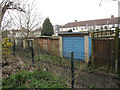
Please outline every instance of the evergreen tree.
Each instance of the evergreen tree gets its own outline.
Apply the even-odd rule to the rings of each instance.
[[[44,22],[42,26],[41,35],[50,36],[52,36],[54,34],[53,27],[49,19],[50,18],[46,18],[44,21]]]

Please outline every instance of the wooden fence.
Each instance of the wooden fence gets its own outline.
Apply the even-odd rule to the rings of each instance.
[[[48,53],[56,56],[60,56],[59,47],[59,38],[55,37],[56,38],[50,37],[37,37],[39,38],[35,38],[34,41],[34,48],[40,48],[46,52],[48,52]]]
[[[119,63],[120,58],[120,44],[119,39],[120,41],[119,36],[119,29],[115,29],[117,30],[108,30],[104,31],[100,30],[102,31],[97,31],[92,33],[92,59],[91,57],[93,66],[102,66],[116,68],[116,69],[119,68],[120,64],[119,66],[120,62]]]
[[[97,66],[110,66],[114,67],[115,63],[115,40],[113,39],[93,39],[93,44],[94,58],[94,64]]]

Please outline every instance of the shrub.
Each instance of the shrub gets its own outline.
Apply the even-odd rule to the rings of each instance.
[[[2,53],[3,59],[5,59],[6,60],[9,56],[11,52],[11,48],[13,45],[14,44],[10,43],[8,38],[4,38],[2,42]]]
[[[63,85],[62,81],[59,80],[55,78],[53,74],[51,73],[49,73],[45,71],[36,71],[32,72],[28,71],[22,71],[22,72],[12,75],[7,80],[3,79],[2,84],[3,84],[3,88],[65,88],[65,85]]]

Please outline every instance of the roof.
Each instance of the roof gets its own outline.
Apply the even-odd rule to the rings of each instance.
[[[32,32],[41,32],[42,27],[41,29],[41,27],[37,29]]]
[[[28,32],[28,30],[10,30],[14,33],[21,32]]]
[[[65,24],[62,28],[68,28],[73,27],[86,26],[87,25],[88,26],[101,25],[113,24],[117,24],[118,22],[118,17],[114,17],[116,18],[110,18],[102,19],[90,20],[86,21],[74,22],[69,23]]]
[[[85,32],[67,32],[59,33],[60,36],[67,36],[65,35],[69,36],[70,34],[70,36],[75,35],[77,36],[82,35],[89,35],[89,32],[87,31],[83,31]]]

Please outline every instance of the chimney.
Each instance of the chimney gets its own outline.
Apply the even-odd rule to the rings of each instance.
[[[114,15],[111,15],[111,19],[115,18],[114,17]]]
[[[74,21],[77,22],[77,20]]]

